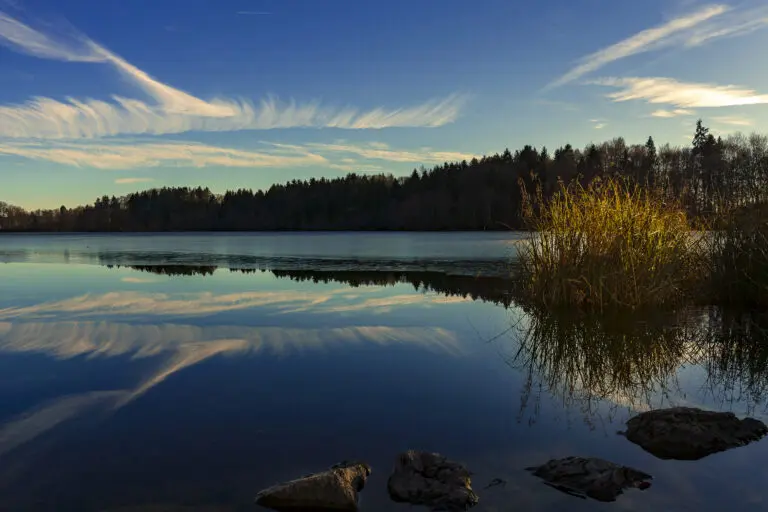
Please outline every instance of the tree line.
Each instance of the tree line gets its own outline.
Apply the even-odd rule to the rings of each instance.
[[[296,282],[331,283],[341,283],[354,288],[364,286],[394,286],[398,284],[410,284],[415,291],[423,293],[432,292],[449,297],[461,297],[467,299],[480,300],[508,307],[513,303],[513,297],[509,290],[510,284],[510,277],[449,275],[441,272],[419,271],[376,271],[342,270],[333,271],[317,270],[284,270],[272,269],[270,274],[280,279],[289,279]],[[124,265],[110,263],[104,265],[108,268],[127,268],[143,272],[171,277],[178,276],[209,276],[225,268],[214,265],[179,265],[175,264],[143,265],[130,264]],[[245,268],[230,268],[229,272],[247,274],[264,273],[267,269]]]
[[[0,231],[106,232],[330,230],[503,230],[523,228],[521,187],[541,184],[545,199],[556,191],[559,180],[567,183],[577,180],[585,185],[600,176],[620,176],[660,192],[665,197],[679,201],[693,219],[708,219],[726,209],[763,201],[768,187],[768,137],[756,134],[714,137],[699,119],[691,144],[685,147],[657,146],[651,136],[645,144],[628,145],[622,137],[578,150],[567,144],[551,152],[528,145],[514,152],[508,150],[481,158],[416,169],[408,176],[353,174],[333,179],[294,180],[262,190],[240,189],[217,195],[207,188],[169,187],[135,192],[122,197],[104,196],[87,206],[29,211],[0,201]]]

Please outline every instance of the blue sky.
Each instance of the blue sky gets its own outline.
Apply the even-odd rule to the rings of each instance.
[[[698,116],[718,134],[759,131],[768,116],[768,36],[768,5],[762,0],[730,0],[718,3],[683,0],[616,1],[612,0],[418,0],[359,1],[355,0],[223,0],[148,1],[88,0],[0,0],[0,199],[29,208],[71,206],[93,201],[99,195],[122,195],[137,189],[169,185],[209,186],[216,192],[238,187],[261,188],[291,179],[361,172],[408,173],[415,167],[531,145],[553,149],[568,142],[578,147],[622,135],[633,144],[653,135],[658,143],[689,144]]]

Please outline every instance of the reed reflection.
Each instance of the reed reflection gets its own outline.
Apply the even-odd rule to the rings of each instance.
[[[521,418],[530,413],[529,421],[536,421],[543,392],[555,398],[568,408],[577,408],[589,423],[603,414],[601,405],[606,406],[610,420],[621,406],[634,412],[676,405],[693,405],[706,408],[731,409],[738,413],[750,414],[765,405],[768,394],[768,317],[764,314],[727,312],[717,309],[687,309],[669,312],[654,311],[612,316],[592,316],[532,310],[526,311],[506,336],[497,343],[501,355],[510,366],[523,373],[524,381],[520,411]]]

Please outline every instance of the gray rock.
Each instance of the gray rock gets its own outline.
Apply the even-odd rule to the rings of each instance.
[[[660,459],[697,460],[714,453],[745,445],[760,439],[768,433],[768,427],[762,422],[752,418],[738,419],[733,413],[707,411],[695,408],[677,407],[641,413],[627,421],[627,430],[623,434],[629,440]]]
[[[276,485],[260,491],[256,497],[256,504],[279,511],[341,511],[358,512],[358,492],[362,490],[371,471],[369,464],[358,462],[344,462],[333,466],[327,471],[311,474],[298,479]]]
[[[393,501],[427,506],[436,511],[452,511],[467,510],[477,504],[479,499],[472,489],[469,470],[462,464],[448,460],[439,454],[410,450],[399,455],[396,461],[394,470],[388,481],[388,492]]]
[[[567,457],[562,459],[553,459],[542,465],[525,469],[544,480],[546,484],[568,494],[582,498],[590,497],[603,502],[612,502],[627,489],[632,488],[647,489],[650,485],[651,476],[635,469],[615,464],[598,458]]]

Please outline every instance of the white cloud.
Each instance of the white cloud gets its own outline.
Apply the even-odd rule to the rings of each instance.
[[[151,178],[130,177],[132,178],[120,178],[115,180],[115,184],[134,184],[138,183],[151,182],[155,180]]]
[[[152,104],[136,99],[114,96],[110,101],[68,98],[64,101],[36,96],[25,103],[0,107],[0,137],[62,139],[90,138],[128,134],[170,134],[191,131],[225,131],[304,127],[331,127],[349,129],[377,129],[391,127],[437,127],[453,122],[458,116],[466,98],[458,94],[405,108],[390,109],[380,108],[364,111],[358,109],[323,106],[316,102],[298,104],[294,101],[282,102],[273,97],[268,97],[255,104],[243,99],[218,98],[207,101],[163,83],[83,35],[53,36],[34,29],[0,12],[0,44],[37,57],[66,61],[99,63],[110,65],[154,100]]]
[[[665,118],[671,118],[681,116],[689,116],[694,115],[693,111],[685,109],[681,109],[667,110],[662,109],[654,111],[650,115],[654,117]]]
[[[589,122],[593,124],[593,128],[597,130],[604,129],[607,125],[606,120],[601,118],[597,118],[593,119],[590,119]]]
[[[717,39],[747,35],[758,30],[768,27],[768,6],[762,6],[752,9],[734,10],[723,16],[695,28],[687,38],[684,44],[688,47],[696,47]]]
[[[413,163],[436,164],[452,161],[470,160],[480,155],[475,154],[449,151],[438,151],[431,148],[421,148],[417,150],[401,150],[393,149],[385,144],[372,142],[372,143],[357,145],[349,143],[336,143],[332,144],[310,143],[303,146],[291,146],[297,148],[301,148],[323,154],[338,153],[354,154],[364,158],[404,163]]]
[[[66,165],[104,169],[129,169],[139,167],[153,167],[162,165],[199,167],[214,166],[251,168],[260,167],[280,168],[313,165],[323,166],[329,163],[323,156],[306,152],[288,154],[282,153],[250,151],[188,142],[128,143],[86,142],[11,142],[0,142],[0,154],[19,156],[32,159],[50,161]],[[135,183],[135,181],[124,181],[121,183]]]
[[[419,163],[428,164],[469,159],[476,155],[457,152],[437,151],[430,148],[423,148],[418,150],[378,149],[383,145],[374,143],[360,145],[346,144],[315,144],[297,145],[262,142],[267,147],[262,150],[248,150],[208,145],[194,142],[173,141],[163,142],[129,141],[54,141],[0,140],[0,155],[4,154],[72,166],[114,170],[168,166],[202,167],[213,166],[251,168],[290,168],[306,166],[313,166],[346,171],[382,171],[383,167],[365,162],[360,162],[345,155],[356,155],[367,159],[382,160],[398,163]],[[148,177],[116,178],[115,184],[130,184],[154,181]]]
[[[755,123],[752,120],[747,118],[734,116],[716,116],[711,118],[711,120],[717,123],[729,125],[734,126],[751,126]]]
[[[554,88],[571,82],[612,62],[634,55],[670,45],[676,41],[673,37],[702,23],[728,11],[729,7],[724,5],[712,5],[701,8],[694,13],[676,18],[656,27],[644,30],[624,40],[586,56],[579,60],[579,64],[548,85],[547,88]]]
[[[733,106],[752,105],[768,103],[768,95],[759,93],[754,90],[731,85],[719,85],[707,83],[688,83],[669,78],[655,77],[643,78],[630,77],[626,78],[605,78],[596,80],[591,83],[620,89],[607,95],[612,100],[618,102],[633,100],[643,100],[652,104],[668,104],[682,109]]]
[[[58,37],[43,34],[0,11],[0,45],[37,57],[75,62],[103,62],[104,57],[92,51],[86,40],[78,36]]]

